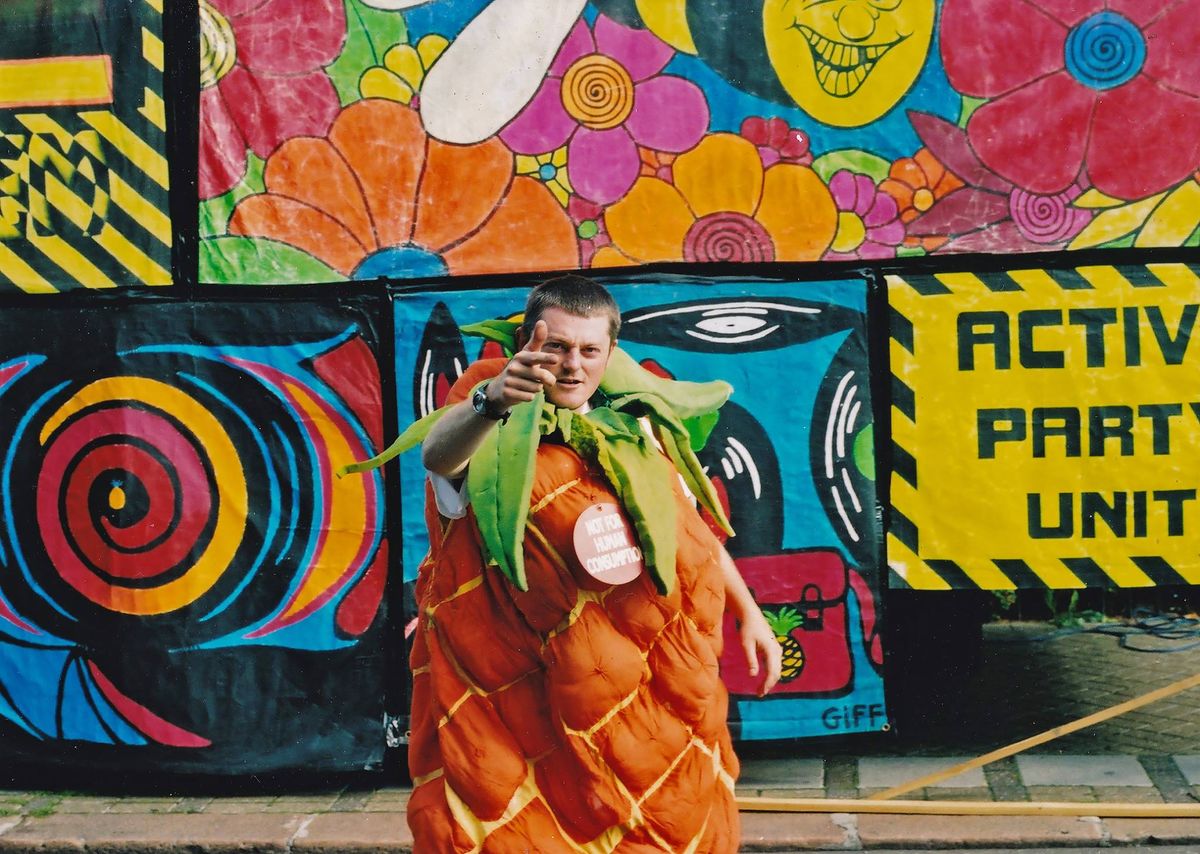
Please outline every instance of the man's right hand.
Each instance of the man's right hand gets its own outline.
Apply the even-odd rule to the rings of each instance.
[[[546,321],[538,320],[530,338],[522,349],[514,355],[505,367],[487,386],[487,396],[494,409],[501,412],[509,410],[518,403],[532,401],[539,391],[548,390],[557,383],[553,369],[558,363],[558,355],[541,351],[549,335]]]

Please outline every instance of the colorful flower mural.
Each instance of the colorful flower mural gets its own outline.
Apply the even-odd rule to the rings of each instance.
[[[341,0],[272,0],[256,3],[245,0],[200,0],[200,126],[199,193],[201,200],[218,196],[233,188],[246,173],[248,149],[260,157],[267,157],[282,141],[297,135],[323,135],[339,109],[338,95],[323,67],[333,62],[342,47],[346,34],[345,10]]]
[[[892,196],[898,207],[900,221],[906,224],[930,209],[937,200],[963,186],[962,181],[937,160],[927,148],[921,148],[910,158],[901,158],[894,162],[889,169],[888,177],[879,184],[880,189]],[[932,252],[946,242],[945,238],[908,235],[905,239],[905,245],[917,246]]]
[[[359,91],[363,98],[385,98],[418,107],[420,89],[427,72],[448,45],[448,41],[443,37],[436,35],[427,35],[415,45],[397,44],[387,50],[380,65],[373,66],[364,72],[359,83]]]
[[[707,102],[701,89],[691,81],[661,72],[676,52],[648,31],[628,28],[600,15],[591,29],[582,19],[567,37],[541,87],[525,109],[500,133],[503,140],[518,154],[536,154],[567,146],[568,172],[578,194],[594,202],[611,203],[626,193],[640,174],[639,146],[670,152],[683,152],[699,142],[708,126]]]
[[[233,211],[229,225],[230,234],[269,239],[311,254],[342,275],[359,279],[453,275],[502,269],[533,270],[574,268],[579,264],[575,230],[563,208],[539,179],[513,175],[513,156],[497,139],[471,146],[450,146],[427,137],[414,111],[394,101],[370,98],[343,109],[326,137],[297,137],[283,144],[265,164],[265,192],[244,198]]]
[[[793,261],[818,259],[831,242],[837,228],[837,212],[829,190],[812,169],[797,164],[779,163],[765,170],[756,147],[750,141],[732,134],[710,134],[693,150],[677,157],[672,166],[674,185],[653,177],[640,177],[626,197],[606,210],[605,222],[613,245],[597,251],[593,266],[680,260],[695,262],[740,261]]]
[[[225,104],[240,76],[274,74],[252,48],[256,14],[227,0],[206,0],[206,32],[233,34],[231,52],[206,51],[216,69],[204,102],[230,109],[202,116],[202,191],[202,217],[202,279],[267,283],[585,268],[660,262],[871,260],[932,253],[1041,251],[1093,247],[1185,245],[1200,240],[1200,91],[1189,50],[1200,0],[1172,5],[1086,2],[1065,8],[1050,0],[902,0],[866,34],[862,0],[849,0],[845,16],[805,11],[794,39],[771,28],[787,18],[786,3],[768,2],[758,33],[743,16],[709,0],[669,9],[612,0],[574,0],[529,20],[513,15],[523,0],[348,0],[295,58],[301,87],[317,87],[328,72],[342,101],[339,110],[324,96],[257,128],[262,144],[237,131],[238,109],[283,111],[287,105]],[[884,37],[906,20],[928,45],[904,54]],[[887,64],[905,66],[887,82],[880,75]],[[358,137],[330,130],[335,118]],[[379,190],[399,175],[396,194]],[[386,111],[375,100],[411,109]]]
[[[1200,38],[1197,2],[1087,2],[1068,4],[1043,0],[947,0],[942,14],[942,48],[950,83],[963,94],[991,100],[972,115],[966,129],[971,143],[985,165],[1027,192],[1051,196],[1068,190],[1084,173],[1099,191],[1126,200],[1145,197],[1184,180],[1200,162],[1200,76],[1194,48]]]
[[[828,260],[873,259],[892,257],[905,236],[904,224],[900,221],[898,205],[892,196],[878,188],[872,177],[840,169],[830,178],[829,187],[838,210],[838,228],[830,250],[825,256]]]
[[[781,161],[811,166],[813,158],[808,137],[799,129],[789,127],[786,121],[777,117],[768,119],[758,116],[750,116],[741,124],[740,134],[756,145],[765,168]]]
[[[912,119],[934,160],[944,164],[958,177],[960,186],[933,200],[925,212],[908,223],[908,233],[918,238],[941,241],[945,249],[952,251],[979,252],[1003,251],[1006,247],[1017,250],[1034,251],[1062,248],[1090,222],[1093,213],[1071,205],[1084,191],[1077,182],[1062,192],[1051,194],[1035,194],[1014,185],[985,166],[970,146],[967,133],[960,128],[933,116],[914,114]]]

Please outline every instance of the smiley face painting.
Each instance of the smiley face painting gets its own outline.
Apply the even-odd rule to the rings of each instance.
[[[858,127],[880,118],[904,96],[923,68],[934,32],[935,0],[768,0],[762,9],[764,40],[770,63],[784,89],[798,105],[818,121],[835,126]]]

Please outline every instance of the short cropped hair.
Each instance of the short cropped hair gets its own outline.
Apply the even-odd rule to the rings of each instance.
[[[534,288],[527,299],[522,327],[526,340],[530,337],[537,322],[547,308],[555,307],[578,317],[607,316],[611,341],[617,340],[621,324],[620,310],[610,293],[602,286],[590,278],[577,274],[566,274],[545,281]]]

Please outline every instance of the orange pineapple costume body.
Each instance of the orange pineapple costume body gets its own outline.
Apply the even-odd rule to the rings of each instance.
[[[670,595],[659,595],[646,572],[628,584],[610,587],[591,578],[576,560],[572,543],[575,520],[596,502],[619,503],[603,474],[566,446],[543,441],[539,449],[524,550],[529,590],[522,593],[485,560],[473,514],[451,521],[440,516],[428,489],[426,514],[432,549],[420,568],[416,591],[419,619],[411,660],[413,688],[409,765],[415,787],[407,811],[417,854],[460,852],[612,852],[636,854],[667,852],[736,852],[740,826],[732,789],[739,769],[726,726],[728,697],[718,673],[725,588],[718,558],[720,545],[678,485],[678,581]],[[473,386],[500,371],[503,359],[475,363],[454,386],[449,401],[463,400]],[[664,475],[679,484],[673,469],[664,458]]]

